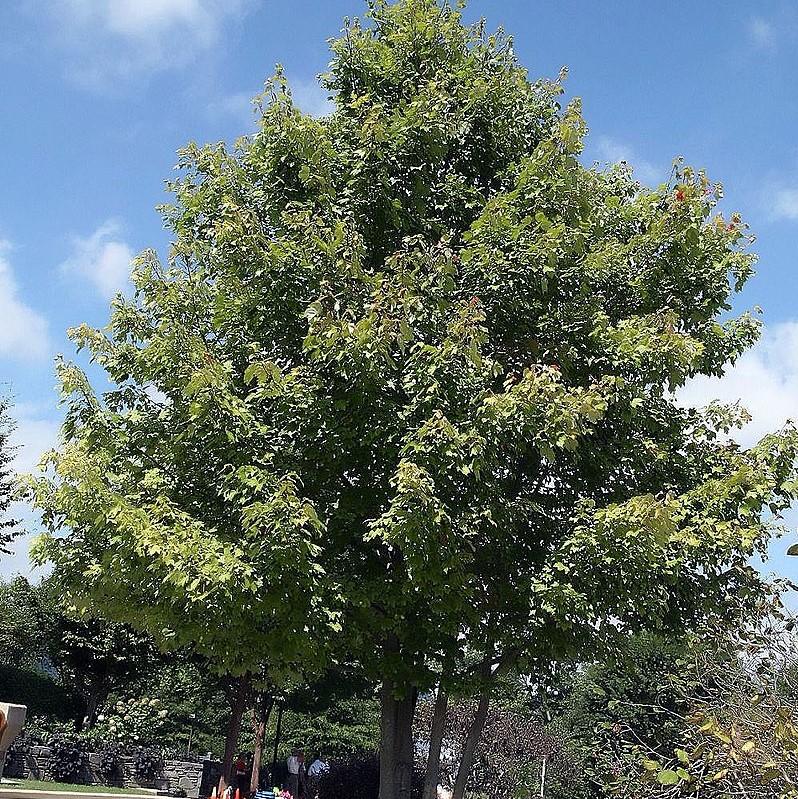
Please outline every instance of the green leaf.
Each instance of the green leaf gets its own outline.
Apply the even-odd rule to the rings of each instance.
[[[657,775],[657,780],[660,784],[669,786],[678,784],[680,780],[679,776],[674,770],[666,769],[661,771]]]

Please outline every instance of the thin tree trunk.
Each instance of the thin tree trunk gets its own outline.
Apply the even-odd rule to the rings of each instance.
[[[235,755],[241,728],[241,724],[249,693],[249,684],[247,676],[242,676],[236,679],[231,706],[231,715],[226,734],[224,756],[222,766],[222,773],[219,783],[219,794],[231,783],[233,760]]]
[[[281,725],[283,713],[283,704],[281,703],[278,708],[278,713],[277,717],[273,753],[272,766],[271,773],[272,779],[274,782],[274,776],[276,771],[277,757],[281,731]]]
[[[446,726],[446,718],[448,706],[448,695],[441,684],[438,689],[435,703],[430,735],[429,750],[422,799],[436,799],[440,773],[440,757]]]
[[[381,714],[380,729],[379,776],[379,799],[395,799],[393,788],[394,750],[394,743],[396,735],[395,723],[396,711],[395,704],[390,683],[384,682],[381,688],[380,699]]]
[[[455,783],[453,790],[452,799],[463,799],[467,781],[471,771],[477,749],[486,720],[490,703],[490,693],[494,683],[510,669],[514,661],[512,653],[508,653],[495,669],[491,671],[489,661],[485,660],[485,675],[487,679],[487,684],[480,698],[474,718],[465,740]]]
[[[413,688],[408,689],[405,698],[397,699],[394,695],[394,686],[388,681],[384,681],[381,691],[381,734],[380,759],[379,799],[409,799],[413,772],[413,747],[412,726],[418,692]]]
[[[545,787],[547,767],[547,758],[548,757],[544,756],[542,762],[541,768],[540,787],[540,797],[544,797],[545,793]]]
[[[87,698],[86,711],[83,724],[84,729],[90,729],[95,725],[99,707],[103,700],[105,692],[102,684],[93,682],[90,686],[89,690],[89,694]]]
[[[255,703],[253,710],[254,734],[254,747],[250,785],[250,794],[255,793],[259,787],[261,760],[262,760],[266,729],[274,703],[274,698],[261,694]]]
[[[491,696],[485,692],[480,698],[475,716],[467,735],[463,748],[461,758],[453,791],[452,799],[463,799],[465,793],[466,783],[472,767],[477,748],[487,716]]]

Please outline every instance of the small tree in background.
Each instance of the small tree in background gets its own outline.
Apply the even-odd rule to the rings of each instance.
[[[166,266],[149,252],[136,261],[134,298],[115,300],[106,330],[81,326],[70,335],[107,374],[113,389],[99,397],[75,364],[58,364],[66,415],[62,446],[30,488],[50,533],[39,545],[39,558],[55,561],[73,602],[150,631],[165,646],[189,644],[232,674],[256,674],[265,662],[276,684],[329,659],[354,658],[381,688],[380,799],[395,799],[409,789],[413,772],[412,724],[417,696],[435,684],[479,699],[454,786],[462,798],[497,681],[510,670],[531,673],[584,651],[609,650],[640,629],[689,628],[762,590],[749,557],[764,550],[778,516],[794,497],[795,432],[791,427],[745,451],[722,436],[741,419],[733,410],[680,408],[673,393],[695,375],[718,375],[757,339],[755,319],[729,316],[732,299],[753,273],[745,224],[715,211],[721,190],[702,173],[678,164],[666,185],[648,191],[625,168],[587,168],[579,161],[586,130],[577,101],[562,109],[560,81],[530,82],[506,35],[463,25],[457,9],[429,0],[376,1],[365,24],[347,23],[324,81],[336,110],[323,120],[300,113],[281,74],[266,89],[259,132],[234,148],[187,146],[166,220],[176,239]]]
[[[18,522],[9,516],[11,504],[13,500],[14,478],[13,464],[15,449],[11,444],[10,437],[15,425],[9,413],[11,403],[6,399],[0,396],[0,555],[9,553],[8,545],[18,532],[17,527]]]
[[[54,622],[52,608],[49,603],[43,600],[43,593],[38,585],[32,585],[26,578],[19,576],[7,581],[0,582],[0,617],[4,621],[0,627],[0,660],[13,666],[24,668],[33,668],[45,666],[49,658],[52,639],[50,635]]]

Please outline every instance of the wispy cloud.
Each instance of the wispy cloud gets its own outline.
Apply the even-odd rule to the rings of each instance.
[[[119,82],[126,82],[142,75],[190,63],[217,42],[226,23],[243,15],[251,0],[45,0],[44,4],[56,44],[66,52],[68,76],[86,87],[96,89],[108,88]]]
[[[794,188],[783,188],[774,190],[769,196],[771,197],[771,215],[777,219],[786,219],[793,220],[798,219],[798,189]]]
[[[101,295],[107,299],[128,288],[133,250],[121,237],[122,227],[118,220],[111,219],[107,221],[87,237],[75,236],[71,239],[72,251],[68,258],[58,266],[63,275],[78,276],[92,283]]]
[[[241,127],[245,133],[253,131],[256,126],[256,109],[253,103],[253,98],[259,93],[255,91],[249,92],[243,91],[223,96],[208,103],[206,109],[208,117],[215,122],[227,122],[231,128]]]
[[[17,447],[14,462],[14,471],[21,474],[33,472],[44,453],[56,446],[60,427],[60,423],[50,418],[28,414],[15,407],[16,427],[11,437],[12,444]]]
[[[603,136],[598,139],[597,148],[600,159],[612,163],[625,162],[632,168],[635,176],[641,183],[648,185],[657,185],[666,179],[667,175],[666,171],[653,163],[641,157],[629,146],[611,137]]]
[[[23,301],[19,295],[19,291],[8,255],[11,250],[10,242],[0,239],[0,357],[9,357],[19,359],[37,359],[47,356],[50,346],[47,321]]]
[[[692,381],[680,392],[679,399],[682,405],[700,407],[714,400],[730,403],[740,402],[752,416],[752,421],[734,434],[734,438],[746,446],[753,444],[765,434],[780,429],[787,419],[798,420],[798,320],[773,325],[765,330],[762,339],[719,378],[700,377]]]
[[[753,17],[748,24],[748,33],[751,40],[758,48],[765,49],[771,49],[775,48],[776,42],[776,33],[774,25],[770,22],[760,17]]]

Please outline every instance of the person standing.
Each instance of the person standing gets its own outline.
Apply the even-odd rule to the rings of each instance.
[[[323,760],[320,753],[316,753],[312,759],[308,772],[309,799],[315,799],[318,797],[320,781],[324,774],[329,773],[329,764]]]
[[[236,788],[240,791],[241,796],[246,796],[248,792],[248,785],[246,784],[247,768],[247,764],[243,754],[238,754],[234,764],[235,781],[234,784]]]
[[[301,750],[295,747],[287,760],[288,776],[288,791],[294,799],[299,799],[299,784],[301,765]]]
[[[307,769],[305,761],[304,751],[300,750],[298,755],[299,759],[299,797],[302,799],[308,799],[307,782]]]

